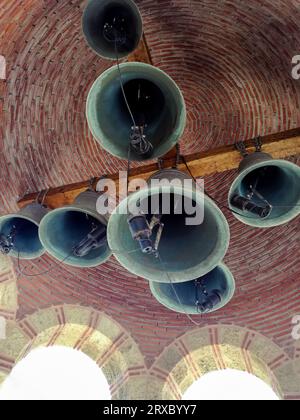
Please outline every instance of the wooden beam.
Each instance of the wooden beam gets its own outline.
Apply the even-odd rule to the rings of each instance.
[[[202,177],[216,173],[219,173],[238,168],[242,158],[233,145],[229,145],[205,152],[196,153],[185,156],[187,162],[191,171],[195,177]],[[300,155],[300,128],[263,137],[263,151],[270,154],[275,158],[280,159],[295,155]],[[52,209],[71,204],[76,196],[87,189],[91,185],[89,180],[81,182],[50,189],[46,195],[45,204]],[[138,178],[147,179],[158,170],[158,166],[155,162],[131,170],[129,179],[132,180]],[[176,162],[176,155],[173,150],[163,158],[162,165],[163,168],[170,168],[174,166]],[[44,196],[40,193],[33,193],[25,196],[18,203],[20,208],[37,200],[38,196]],[[253,140],[245,141],[246,149],[250,152],[254,151]],[[111,179],[115,181],[118,186],[119,173],[107,176]],[[186,166],[181,161],[177,169],[187,172]],[[95,189],[100,177],[94,179],[93,186]]]
[[[148,47],[145,35],[143,33],[143,36],[136,50],[128,57],[127,61],[130,62],[140,62],[148,64],[153,65],[153,64],[149,48]]]

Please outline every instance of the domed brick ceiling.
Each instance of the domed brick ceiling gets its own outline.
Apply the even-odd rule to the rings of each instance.
[[[291,78],[291,61],[293,56],[300,53],[299,23],[300,19],[300,5],[298,1],[284,0],[213,1],[205,0],[141,0],[137,2],[143,16],[145,33],[154,64],[172,76],[181,88],[187,104],[188,122],[181,144],[184,153],[210,149],[236,141],[300,126],[300,83]],[[1,53],[7,60],[7,81],[0,81],[1,140],[1,213],[17,210],[17,199],[26,193],[81,180],[126,168],[126,163],[107,154],[91,137],[85,117],[85,103],[88,92],[95,78],[113,64],[98,57],[88,48],[81,32],[81,17],[85,1],[28,0],[15,2],[2,0],[0,6]],[[236,277],[237,291],[234,299],[226,308],[214,314],[197,318],[200,326],[215,323],[236,324],[259,331],[292,352],[291,319],[300,309],[300,291],[299,218],[284,226],[267,230],[255,230],[236,221],[225,209],[231,228],[231,246],[225,261]],[[80,303],[107,312],[131,332],[150,364],[167,344],[193,326],[186,317],[169,311],[159,305],[151,295],[147,282],[130,274],[112,258],[105,265],[92,269],[81,270],[57,265],[50,257],[46,256],[37,261],[22,264],[30,274],[53,270],[47,274],[36,277],[19,277],[19,317],[50,305],[64,303]],[[206,178],[207,190],[220,202],[225,204],[228,190],[235,175],[234,171]],[[291,157],[292,161],[300,164],[300,157]]]

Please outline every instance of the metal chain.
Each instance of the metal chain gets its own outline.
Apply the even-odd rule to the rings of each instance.
[[[43,196],[41,203],[41,204],[43,207],[47,196],[49,193],[51,188],[49,187],[48,187]]]

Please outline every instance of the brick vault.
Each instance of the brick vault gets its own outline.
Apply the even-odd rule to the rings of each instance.
[[[56,265],[48,255],[26,264],[26,271],[33,274],[53,268],[48,275],[32,278],[18,276],[12,263],[5,258],[1,260],[0,289],[0,314],[8,319],[8,339],[0,341],[0,383],[16,362],[34,346],[60,343],[82,349],[102,366],[111,386],[114,398],[178,398],[195,379],[210,370],[234,367],[253,372],[271,384],[281,397],[300,400],[300,344],[292,336],[292,318],[300,312],[300,278],[299,218],[287,225],[267,230],[256,230],[242,224],[226,211],[231,230],[231,244],[225,262],[234,274],[237,284],[237,292],[231,303],[221,311],[199,318],[200,327],[195,328],[185,316],[168,311],[153,298],[144,279],[135,277],[119,265],[113,257],[104,266],[83,270]],[[154,64],[172,76],[183,92],[187,104],[188,122],[181,144],[184,153],[206,150],[256,136],[300,127],[300,82],[291,77],[292,57],[300,53],[299,23],[300,19],[300,1],[288,0],[211,1],[207,0],[137,0],[143,17],[146,37]],[[126,163],[107,154],[93,139],[88,129],[85,114],[86,97],[93,80],[112,64],[98,57],[87,47],[81,31],[81,17],[85,2],[80,0],[17,0],[2,0],[0,6],[0,23],[1,55],[6,59],[6,80],[0,80],[0,163],[1,171],[0,208],[1,214],[17,210],[17,200],[27,192],[78,181],[85,178],[126,169]],[[231,171],[206,178],[207,188],[220,202],[226,202],[227,193],[236,173]],[[299,155],[289,159],[300,165]]]

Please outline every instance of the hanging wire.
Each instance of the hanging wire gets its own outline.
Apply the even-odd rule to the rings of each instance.
[[[117,44],[117,37],[115,37],[115,50],[119,79],[121,89],[123,97],[133,125],[132,129],[137,133],[138,130],[138,136],[140,140],[139,144],[140,150],[140,154],[135,147],[135,151],[139,154],[143,155],[148,152],[150,147],[151,143],[146,141],[140,127],[138,127],[132,111],[131,109],[125,92],[119,58]],[[131,149],[133,143],[129,142],[128,150],[127,163],[127,195],[129,191],[129,178],[131,167]]]
[[[131,118],[134,127],[137,127],[137,125],[132,111],[131,110],[125,91],[123,81],[119,58],[117,44],[117,39],[115,39],[115,50],[117,65],[119,75],[119,79],[120,85],[124,100]]]
[[[24,271],[26,268],[21,269],[20,262],[20,252],[19,250],[15,248],[15,251],[18,253],[17,262],[18,271],[20,275],[24,275],[26,277],[36,277],[40,276],[45,275],[53,271],[56,267],[53,267],[43,272],[41,272],[37,274],[29,274]],[[75,253],[76,248],[79,246],[86,237],[86,234],[83,239],[79,241],[78,242],[77,244],[73,246],[69,254],[62,260],[58,261],[54,261],[55,266],[60,266],[70,258],[73,256],[77,257]],[[104,244],[100,247],[102,248],[105,246]],[[88,215],[86,213],[86,215],[88,219]]]
[[[171,286],[177,300],[187,318],[195,325],[198,326],[202,326],[202,323],[199,323],[194,320],[186,310],[184,305],[183,304],[175,287],[171,277],[161,256],[159,252],[157,254],[157,258],[158,258],[161,265],[163,269],[165,275],[168,281]]]
[[[134,116],[127,98],[123,82],[122,71],[121,73],[120,63],[117,44],[118,44],[117,36],[115,36],[115,40],[114,42],[116,58],[118,72],[120,85],[123,97],[131,119],[133,124],[132,129],[132,133],[130,136],[131,140],[129,144],[129,150],[128,154],[130,157],[130,150],[132,147],[138,155],[143,156],[147,154],[153,150],[153,146],[146,138],[144,134],[144,126],[138,126]]]
[[[50,191],[50,187],[49,187],[46,189],[41,202],[41,206],[44,206],[45,201],[47,196]]]
[[[128,102],[123,83],[121,70],[120,67],[117,44],[117,37],[115,37],[115,43],[114,41],[117,65],[120,85],[123,97],[126,105],[134,127],[136,127],[136,124],[135,119]],[[130,142],[128,147],[127,166],[127,193],[128,195],[129,183],[129,178],[131,162],[131,145]]]
[[[37,277],[48,274],[58,267],[53,267],[43,272],[41,272],[37,274],[29,274],[24,271],[27,267],[25,267],[22,269],[20,265],[20,252],[18,249],[17,265],[17,269],[19,276],[30,277]],[[66,261],[73,255],[73,250],[69,255],[62,260],[57,262],[55,260],[54,263],[56,266],[60,266]]]

